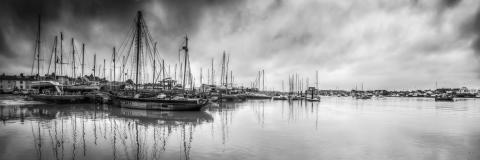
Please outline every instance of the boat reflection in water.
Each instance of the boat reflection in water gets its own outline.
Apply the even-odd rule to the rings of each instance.
[[[181,159],[190,159],[190,149],[192,148],[193,136],[196,126],[214,122],[212,116],[206,112],[174,112],[146,111],[120,108],[103,105],[36,105],[32,106],[0,106],[0,118],[5,126],[9,123],[15,123],[19,121],[21,125],[15,125],[16,129],[21,129],[29,132],[22,132],[18,136],[30,138],[14,138],[17,142],[10,142],[0,139],[3,145],[13,148],[19,148],[31,147],[34,154],[25,154],[19,151],[13,151],[14,155],[2,155],[6,158],[27,159],[171,159],[181,157]],[[8,136],[15,137],[13,134]]]
[[[209,114],[205,112],[191,111],[176,112],[174,111],[161,111],[141,110],[135,109],[119,108],[121,109],[115,108],[110,111],[113,115],[125,118],[130,118],[139,120],[142,123],[154,123],[172,125],[193,124],[197,124],[207,122],[213,122],[213,117]]]

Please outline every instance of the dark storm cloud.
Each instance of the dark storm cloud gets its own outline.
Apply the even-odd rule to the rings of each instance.
[[[444,20],[442,20],[445,13],[448,9],[452,9],[454,8],[461,3],[461,0],[439,0],[436,18],[437,23],[439,23]]]
[[[442,3],[441,4],[445,7],[449,8],[450,7],[455,7],[457,5],[462,1],[460,0],[441,0]]]
[[[221,13],[225,14],[237,12],[240,8],[240,4],[244,3],[244,0],[172,0],[161,0],[159,1],[151,1],[145,6],[146,10],[145,18],[151,31],[153,31],[154,36],[158,42],[159,48],[171,48],[173,43],[178,43],[173,41],[184,35],[193,35],[197,33],[199,29],[199,24],[203,18],[206,11],[218,10],[220,11],[218,17],[222,17]]]
[[[235,10],[235,6],[244,1],[232,0],[161,0],[159,1],[149,0],[38,0],[5,0],[0,2],[0,49],[0,54],[3,60],[21,57],[27,60],[26,55],[33,54],[34,42],[37,30],[37,20],[38,14],[42,14],[42,47],[45,52],[52,42],[53,37],[63,31],[67,44],[72,36],[79,41],[89,43],[87,47],[92,50],[100,50],[99,47],[105,47],[119,44],[120,39],[125,37],[128,28],[132,23],[137,11],[142,10],[148,23],[152,24],[150,29],[155,38],[161,42],[171,41],[171,37],[178,37],[187,33],[192,34],[196,33],[199,22],[205,10],[212,9]],[[156,19],[154,12],[150,7],[156,5],[160,5],[166,19]],[[30,45],[22,51],[14,48],[23,43]],[[104,30],[101,35],[95,29],[100,26]],[[32,62],[25,60],[20,63],[27,64]],[[159,43],[167,45],[169,43]],[[31,59],[30,55],[27,59]]]
[[[8,48],[7,42],[5,42],[4,36],[2,32],[0,32],[0,56],[11,57],[15,55],[11,50],[9,46]]]
[[[83,0],[2,0],[0,6],[0,71],[11,74],[28,73],[31,67],[38,13],[42,12],[42,47],[44,56],[49,56],[53,37],[61,32],[65,34],[64,47],[65,51],[71,51],[70,40],[73,36],[78,43],[87,43],[87,55],[97,54],[97,59],[110,59],[112,47],[120,45],[127,35],[129,27],[133,25],[137,10],[142,10],[147,24],[162,58],[173,67],[178,61],[178,48],[185,34],[189,35],[192,60],[192,65],[197,73],[200,67],[210,67],[211,58],[215,58],[215,69],[219,74],[221,52],[231,53],[233,71],[239,82],[247,84],[255,77],[257,70],[262,69],[277,76],[267,75],[271,85],[278,87],[288,74],[299,72],[313,73],[317,69],[323,77],[321,83],[325,86],[351,85],[360,81],[369,81],[377,87],[410,87],[429,86],[432,78],[453,84],[469,80],[476,74],[471,69],[478,66],[471,52],[475,48],[480,54],[480,40],[476,40],[476,45],[469,46],[473,40],[480,36],[479,25],[480,13],[474,14],[477,4],[476,0],[406,0],[402,1],[380,0],[359,1],[343,0],[303,0],[299,1],[269,0]],[[459,31],[455,29],[461,25],[466,29]],[[412,81],[412,75],[423,75]]]
[[[233,12],[237,6],[239,4],[243,2],[243,0],[193,0],[195,1],[189,0],[166,0],[164,1],[159,1],[162,5],[166,6],[164,8],[168,14],[167,23],[170,23],[168,28],[176,28],[181,32],[195,32],[198,26],[198,22],[202,19],[203,13],[206,10],[212,9],[216,9],[220,8],[227,12]]]
[[[474,17],[470,27],[475,35],[476,35],[476,38],[473,43],[473,48],[475,49],[477,56],[480,56],[480,6],[477,10],[477,12]]]
[[[480,6],[479,6],[476,11],[474,15],[470,18],[463,25],[459,27],[461,31],[461,36],[464,38],[473,38],[473,40],[471,44],[471,47],[477,59],[480,60]],[[477,73],[477,78],[480,78],[480,67],[476,69]]]
[[[1,16],[0,24],[3,26],[0,30],[2,39],[0,46],[0,55],[20,55],[22,54],[11,53],[16,51],[10,48],[16,41],[6,41],[7,36],[17,35],[17,40],[21,38],[25,39],[29,39],[33,42],[37,28],[37,18],[40,13],[42,16],[42,34],[44,34],[42,40],[46,39],[50,40],[51,34],[60,32],[61,30],[54,31],[49,28],[62,26],[79,33],[78,35],[86,35],[85,40],[90,39],[89,34],[81,34],[84,33],[89,33],[87,25],[91,19],[101,19],[113,25],[121,25],[126,17],[133,17],[131,15],[140,5],[138,2],[129,0],[106,0],[102,1],[90,0],[75,1],[71,0],[44,0],[40,1],[36,0],[7,0],[1,2],[0,12]],[[66,20],[61,18],[66,17]]]
[[[156,2],[160,3],[165,11],[168,21],[164,22],[160,22],[165,29],[174,29],[181,33],[190,32],[195,32],[197,24],[201,18],[203,10],[214,8],[225,8],[226,11],[234,8],[234,6],[242,2],[241,0],[161,0],[159,1],[147,0],[57,0],[7,0],[0,2],[0,13],[3,15],[0,23],[4,26],[15,26],[15,31],[8,31],[23,34],[34,35],[37,23],[37,14],[42,13],[42,22],[47,28],[51,25],[59,25],[67,27],[80,33],[89,33],[87,25],[91,20],[99,20],[112,26],[128,26],[135,15],[137,10],[143,10]],[[147,14],[153,12],[146,9]],[[66,15],[68,19],[61,19]],[[9,46],[3,43],[2,47]],[[5,32],[4,27],[2,27],[2,32]],[[165,32],[174,34],[171,32]]]
[[[473,19],[472,23],[468,24],[472,26],[469,26],[469,27],[475,36],[475,39],[472,44],[472,48],[474,49],[474,52],[478,60],[479,59],[480,61],[480,7],[479,7]],[[477,73],[480,73],[480,68],[477,68]],[[480,78],[480,74],[477,74],[477,77]]]

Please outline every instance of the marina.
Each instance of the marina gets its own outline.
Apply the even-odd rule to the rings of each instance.
[[[406,91],[364,90],[363,82],[360,90],[356,86],[349,91],[341,90],[319,90],[318,71],[315,71],[315,83],[309,83],[309,78],[305,79],[297,73],[288,76],[288,87],[287,91],[282,80],[282,91],[265,89],[265,69],[259,70],[255,79],[249,86],[239,85],[234,83],[233,69],[229,68],[230,60],[230,55],[223,51],[221,58],[221,65],[220,82],[216,85],[215,80],[214,58],[212,61],[211,72],[208,72],[207,83],[203,83],[203,75],[200,71],[200,84],[195,86],[195,78],[192,74],[192,68],[190,64],[189,39],[187,35],[183,37],[178,55],[179,69],[179,74],[177,78],[177,63],[175,63],[175,72],[173,78],[170,72],[170,66],[166,75],[165,60],[159,56],[157,49],[157,42],[153,40],[141,10],[138,10],[126,38],[118,48],[113,47],[110,72],[110,79],[106,75],[106,58],[103,62],[103,79],[101,76],[101,69],[98,77],[96,73],[97,69],[96,53],[93,57],[93,74],[88,76],[84,71],[85,63],[85,43],[82,44],[81,63],[76,66],[76,49],[74,37],[71,41],[71,49],[72,58],[70,63],[63,63],[63,32],[60,32],[60,40],[55,36],[51,52],[50,61],[41,62],[41,15],[38,15],[37,31],[35,43],[34,57],[32,66],[32,76],[26,76],[22,73],[18,76],[0,76],[2,83],[1,92],[26,95],[32,100],[55,103],[92,103],[113,104],[120,107],[147,110],[182,111],[199,110],[210,102],[240,102],[249,99],[266,99],[295,101],[302,100],[313,102],[321,101],[320,96],[330,95],[343,96],[351,96],[360,100],[367,100],[373,97],[430,97],[438,101],[455,101],[455,98],[480,98],[480,90],[470,90],[465,87],[459,88],[438,88],[436,81],[435,89]],[[41,63],[47,63],[48,67],[45,76],[40,76]],[[118,55],[123,57],[119,70],[116,64]],[[127,74],[116,74],[117,69],[122,73],[130,69],[131,73],[127,80]],[[71,71],[63,71],[64,64],[70,64]],[[81,66],[81,72],[78,77],[76,70]],[[58,66],[60,70],[60,75],[56,75]],[[4,82],[8,82],[6,87],[2,87]],[[59,44],[61,51],[56,51]],[[36,75],[33,74],[36,69]]]
[[[472,0],[439,0],[386,2],[382,0],[362,1],[309,0],[301,1],[268,0],[262,1],[219,1],[213,0],[183,1],[153,0],[131,1],[126,0],[110,1],[46,1],[7,0],[0,5],[0,135],[0,160],[126,159],[145,160],[149,159],[268,160],[358,159],[373,160],[441,160],[445,159],[474,160],[480,159],[480,32],[480,4]]]

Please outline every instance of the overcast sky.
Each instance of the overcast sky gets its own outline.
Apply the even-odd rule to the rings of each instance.
[[[31,70],[38,12],[42,12],[42,53],[47,53],[43,59],[49,58],[54,37],[63,31],[65,37],[64,46],[66,52],[71,50],[71,38],[75,37],[78,49],[81,43],[86,43],[88,63],[92,61],[92,54],[97,53],[99,60],[110,59],[113,46],[119,46],[124,39],[130,26],[134,20],[137,10],[142,10],[149,29],[158,44],[158,49],[162,57],[169,63],[174,64],[177,60],[178,48],[184,35],[188,34],[190,38],[190,54],[194,75],[198,76],[200,67],[209,68],[211,58],[215,58],[215,67],[218,76],[220,68],[219,61],[224,50],[231,55],[230,64],[237,82],[247,85],[255,79],[258,70],[265,69],[266,88],[281,89],[282,80],[287,81],[289,74],[297,73],[306,80],[308,76],[311,87],[315,80],[315,71],[319,70],[319,86],[324,89],[333,88],[351,89],[357,84],[364,83],[365,89],[416,89],[433,88],[436,80],[440,87],[480,87],[480,6],[479,0],[291,0],[103,0],[1,0],[0,5],[0,73],[17,74],[21,72],[30,74]]]

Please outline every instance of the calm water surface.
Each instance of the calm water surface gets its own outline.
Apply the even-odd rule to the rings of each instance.
[[[465,99],[454,102],[435,102],[431,99],[419,98],[392,98],[365,100],[355,100],[351,98],[323,97],[321,102],[296,102],[261,100],[251,100],[240,103],[227,103],[211,106],[203,112],[162,112],[121,109],[113,106],[84,104],[80,105],[58,105],[40,104],[36,102],[26,102],[17,97],[0,95],[0,160],[17,159],[217,159],[221,160],[226,159],[353,159],[480,159],[480,99]]]

